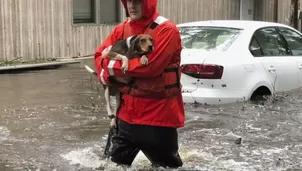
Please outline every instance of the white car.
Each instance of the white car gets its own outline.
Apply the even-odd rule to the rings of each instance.
[[[270,22],[254,21],[232,20],[215,20],[211,21],[205,21],[185,23],[177,25],[181,34],[183,47],[181,58],[181,80],[184,103],[219,104],[231,103],[239,101],[251,100],[262,95],[269,95],[281,92],[288,91],[302,87],[302,34],[295,29],[286,25]]]

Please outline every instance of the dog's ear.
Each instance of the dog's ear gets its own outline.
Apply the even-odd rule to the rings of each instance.
[[[132,36],[130,40],[130,46],[127,53],[128,53],[129,57],[128,55],[129,58],[134,57],[137,52],[137,50],[139,46],[139,37],[137,36]]]
[[[138,37],[138,35],[135,35],[131,37],[130,40],[131,43],[135,41]]]
[[[130,41],[131,42],[131,46],[130,47],[132,52],[134,53],[138,50],[139,42],[139,37],[137,36],[133,36]]]

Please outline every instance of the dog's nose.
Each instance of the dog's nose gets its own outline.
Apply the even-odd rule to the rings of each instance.
[[[149,50],[153,50],[153,45],[149,45]]]

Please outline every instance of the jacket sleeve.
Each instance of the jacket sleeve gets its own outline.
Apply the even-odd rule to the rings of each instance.
[[[181,48],[181,41],[179,32],[176,27],[170,26],[163,26],[161,29],[159,25],[154,34],[154,45],[155,47],[153,52],[148,56],[148,61],[149,59],[148,65],[145,66],[140,63],[140,58],[136,58],[129,60],[129,67],[127,73],[123,73],[121,69],[122,61],[114,61],[112,60],[107,63],[107,67],[108,71],[111,76],[126,77],[154,77],[162,74],[167,65],[170,63],[173,56],[175,52],[179,51]]]
[[[118,30],[119,28],[118,26],[113,29],[113,30],[107,37],[104,41],[97,49],[94,55],[94,63],[96,71],[96,72],[98,76],[99,82],[100,80],[100,73],[102,68],[101,65],[101,59],[103,58],[102,53],[103,49],[104,50],[113,44],[118,40],[121,34]]]

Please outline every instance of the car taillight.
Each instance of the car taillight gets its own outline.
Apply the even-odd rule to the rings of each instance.
[[[223,72],[223,66],[218,65],[204,64],[185,64],[180,67],[182,73],[186,74],[195,78],[206,79],[221,79]]]

